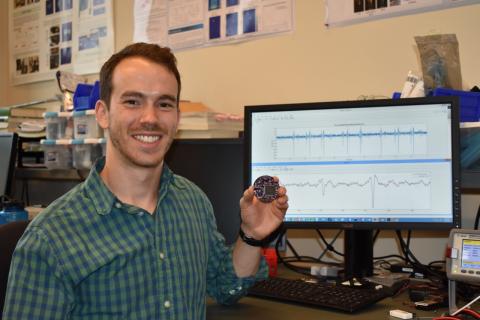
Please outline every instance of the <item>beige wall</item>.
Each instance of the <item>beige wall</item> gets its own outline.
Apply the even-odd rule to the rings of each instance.
[[[8,32],[7,34],[8,26],[8,17],[7,2],[3,1],[0,5],[0,106],[3,106],[7,104],[7,98],[8,74],[8,68],[7,70],[8,62],[8,55],[7,57],[8,47],[7,45],[8,41]]]
[[[464,89],[480,83],[480,42],[477,37],[480,26],[480,4],[422,14],[394,18],[339,28],[327,29],[323,26],[324,14],[324,0],[297,0],[296,5],[296,28],[292,34],[273,37],[232,45],[190,50],[177,53],[183,84],[182,99],[201,101],[217,111],[242,114],[244,105],[334,100],[357,99],[360,95],[391,96],[392,92],[400,90],[408,70],[419,71],[420,67],[413,36],[443,33],[456,33],[459,43]],[[7,0],[0,0],[0,106],[50,97],[58,91],[54,80],[19,86],[13,86],[8,83],[7,63],[8,55]],[[115,48],[120,49],[132,41],[133,29],[133,0],[114,0]],[[421,233],[413,242],[414,250],[426,261],[441,258],[445,241],[442,234]],[[311,239],[315,234],[296,231],[291,233],[294,243],[307,253],[318,252],[318,244]],[[471,227],[479,198],[475,196],[463,196],[465,227]],[[388,233],[376,249],[388,253],[397,247]],[[96,79],[97,75],[91,75],[91,80]]]
[[[243,113],[243,105],[349,99],[355,99],[362,95],[390,96],[393,91],[400,90],[408,70],[420,70],[413,36],[424,35],[439,33],[455,33],[459,41],[462,71],[465,89],[477,84],[480,71],[480,43],[477,32],[480,28],[480,5],[475,5],[354,25],[341,28],[327,29],[323,26],[324,16],[324,1],[314,0],[298,0],[296,4],[296,29],[292,34],[273,37],[232,45],[189,50],[177,54],[183,81],[183,99],[203,102],[215,110],[233,113]],[[8,36],[6,0],[1,0],[0,13],[0,66],[2,71],[0,77],[0,105],[17,103],[52,96],[57,90],[54,80],[19,86],[9,86],[6,68]],[[121,48],[132,41],[133,29],[133,0],[114,0],[115,37],[116,49]]]

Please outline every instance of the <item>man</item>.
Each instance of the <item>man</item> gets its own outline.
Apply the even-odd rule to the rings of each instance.
[[[237,301],[255,280],[265,276],[265,265],[261,260],[260,248],[248,244],[239,238],[232,249],[225,246],[223,237],[217,232],[211,205],[203,192],[191,182],[172,173],[164,163],[164,157],[175,135],[179,120],[178,104],[181,84],[175,58],[168,49],[149,44],[140,43],[131,45],[111,57],[102,68],[100,74],[101,98],[96,105],[97,121],[108,135],[106,157],[97,162],[86,181],[53,203],[32,222],[17,246],[11,266],[3,319],[205,319],[205,297],[207,293],[221,303],[228,304]],[[270,203],[264,203],[255,198],[251,187],[244,192],[240,203],[242,232],[254,239],[264,239],[281,224],[288,206],[285,187],[279,189],[279,198]]]

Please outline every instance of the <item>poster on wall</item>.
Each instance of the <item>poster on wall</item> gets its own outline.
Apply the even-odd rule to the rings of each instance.
[[[325,0],[326,10],[325,25],[328,27],[334,27],[364,22],[372,20],[392,17],[396,16],[412,14],[455,7],[472,4],[479,4],[480,0]]]
[[[294,0],[160,0],[135,0],[134,9],[134,42],[138,41],[154,43],[169,47],[174,50],[223,44],[241,41],[276,34],[293,32],[294,22]]]
[[[55,74],[58,70],[69,71],[80,74],[98,73],[103,62],[113,53],[114,45],[112,6],[111,0],[9,0],[9,66],[11,82],[15,85],[47,80],[55,79]]]

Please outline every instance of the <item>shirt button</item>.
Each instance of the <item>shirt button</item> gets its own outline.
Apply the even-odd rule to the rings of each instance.
[[[142,211],[138,213],[138,216],[142,217],[144,215],[144,211],[143,213]]]
[[[171,304],[169,300],[166,300],[164,303],[164,307],[166,308],[170,308],[171,306]]]
[[[162,261],[165,257],[164,253],[160,252],[159,255],[159,256]]]
[[[117,202],[115,203],[115,207],[120,209],[122,207],[121,203]]]
[[[229,291],[230,296],[231,295],[234,295],[235,293],[235,289],[234,291],[233,289]]]

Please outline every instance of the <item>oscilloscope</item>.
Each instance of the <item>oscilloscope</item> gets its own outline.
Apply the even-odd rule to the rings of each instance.
[[[449,242],[447,250],[447,265],[446,269],[448,278],[453,280],[457,280],[469,282],[480,283],[480,230],[452,229],[450,233]]]
[[[245,106],[245,186],[250,185],[257,177],[265,175],[278,176],[281,184],[286,187],[289,200],[289,207],[284,221],[287,228],[338,228],[360,231],[346,233],[346,251],[361,269],[369,269],[366,273],[371,273],[373,248],[371,230],[376,229],[449,229],[460,226],[460,186],[458,105],[456,97],[429,97],[409,99],[348,101],[253,106]]]

